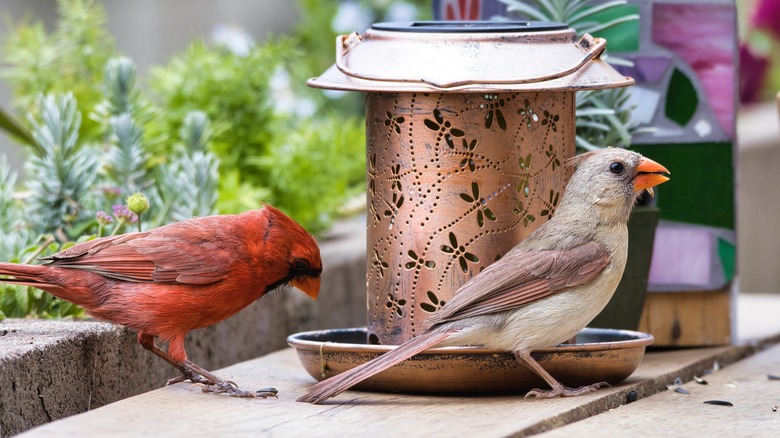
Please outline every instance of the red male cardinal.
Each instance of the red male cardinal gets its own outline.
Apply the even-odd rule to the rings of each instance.
[[[636,153],[622,149],[609,148],[596,152],[589,152],[576,157],[570,162],[577,167],[567,186],[556,215],[501,258],[462,286],[448,303],[426,321],[427,329],[425,333],[410,340],[376,359],[317,384],[298,401],[320,403],[335,396],[359,382],[433,346],[481,345],[492,349],[512,351],[518,361],[531,369],[551,386],[551,390],[534,389],[527,394],[543,398],[580,395],[608,385],[604,382],[578,388],[565,387],[543,369],[530,355],[531,350],[553,346],[571,338],[600,313],[612,296],[622,276],[626,261],[628,244],[627,221],[638,194],[646,188],[652,195],[652,187],[668,180],[662,173],[670,173],[663,166]]]
[[[190,219],[147,231],[101,238],[78,244],[44,259],[48,264],[38,265],[0,263],[1,281],[35,287],[83,307],[91,316],[123,325],[137,331],[139,344],[181,371],[182,376],[169,380],[168,384],[188,380],[204,385],[204,391],[246,397],[265,397],[276,394],[276,389],[268,388],[255,392],[243,391],[188,360],[183,341],[190,330],[206,327],[226,319],[275,288],[289,283],[316,300],[319,290],[322,265],[318,246],[313,237],[291,219],[275,208],[266,205],[261,209],[234,215],[220,215]],[[155,337],[169,341],[167,353],[155,345]]]

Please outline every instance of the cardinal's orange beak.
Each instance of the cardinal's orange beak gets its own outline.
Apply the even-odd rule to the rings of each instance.
[[[634,190],[638,192],[646,189],[651,196],[654,196],[653,186],[654,187],[670,179],[662,173],[671,174],[664,166],[644,156],[637,168],[637,174],[634,179]]]
[[[299,289],[307,295],[316,300],[318,296],[320,287],[320,277],[310,277],[301,277],[293,279],[290,283],[295,287]]]

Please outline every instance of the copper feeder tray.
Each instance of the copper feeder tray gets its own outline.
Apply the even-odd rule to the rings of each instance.
[[[523,393],[533,388],[548,388],[542,380],[517,362],[511,353],[475,347],[444,347],[429,349],[355,386],[355,389],[388,392],[455,394],[459,393],[480,394]],[[544,368],[565,385],[576,387],[602,381],[612,384],[620,383],[634,372],[644,356],[645,348],[653,342],[653,337],[645,333],[625,330],[586,328],[577,335],[575,344],[564,344],[533,352],[533,356]],[[394,348],[394,346],[366,344],[367,333],[365,328],[351,328],[297,333],[288,337],[287,342],[295,348],[304,367],[311,376],[319,381],[362,364]]]

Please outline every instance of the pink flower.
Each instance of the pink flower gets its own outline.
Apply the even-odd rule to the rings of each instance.
[[[751,23],[754,28],[761,29],[771,33],[775,39],[780,40],[780,0],[759,0],[754,10],[753,16],[751,18]]]
[[[127,206],[121,205],[113,205],[113,213],[117,220],[123,223],[134,223],[138,220],[138,216],[134,213],[129,210]]]
[[[764,82],[769,68],[769,61],[766,57],[756,54],[750,49],[749,45],[742,43],[739,50],[740,61],[739,68],[740,102],[745,103],[749,103],[756,102],[760,100]]]
[[[96,214],[96,219],[101,226],[104,226],[113,223],[113,219],[109,214],[104,211],[98,211]]]

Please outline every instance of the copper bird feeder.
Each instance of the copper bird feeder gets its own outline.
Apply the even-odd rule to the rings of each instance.
[[[312,87],[366,92],[367,184],[367,294],[369,343],[399,344],[422,332],[427,316],[445,304],[462,284],[496,260],[554,214],[570,173],[563,163],[575,153],[575,90],[631,86],[633,79],[622,76],[599,58],[607,42],[587,35],[577,39],[574,31],[563,24],[528,22],[435,22],[376,23],[361,36],[355,33],[337,38],[336,64],[319,77],[307,82]]]

